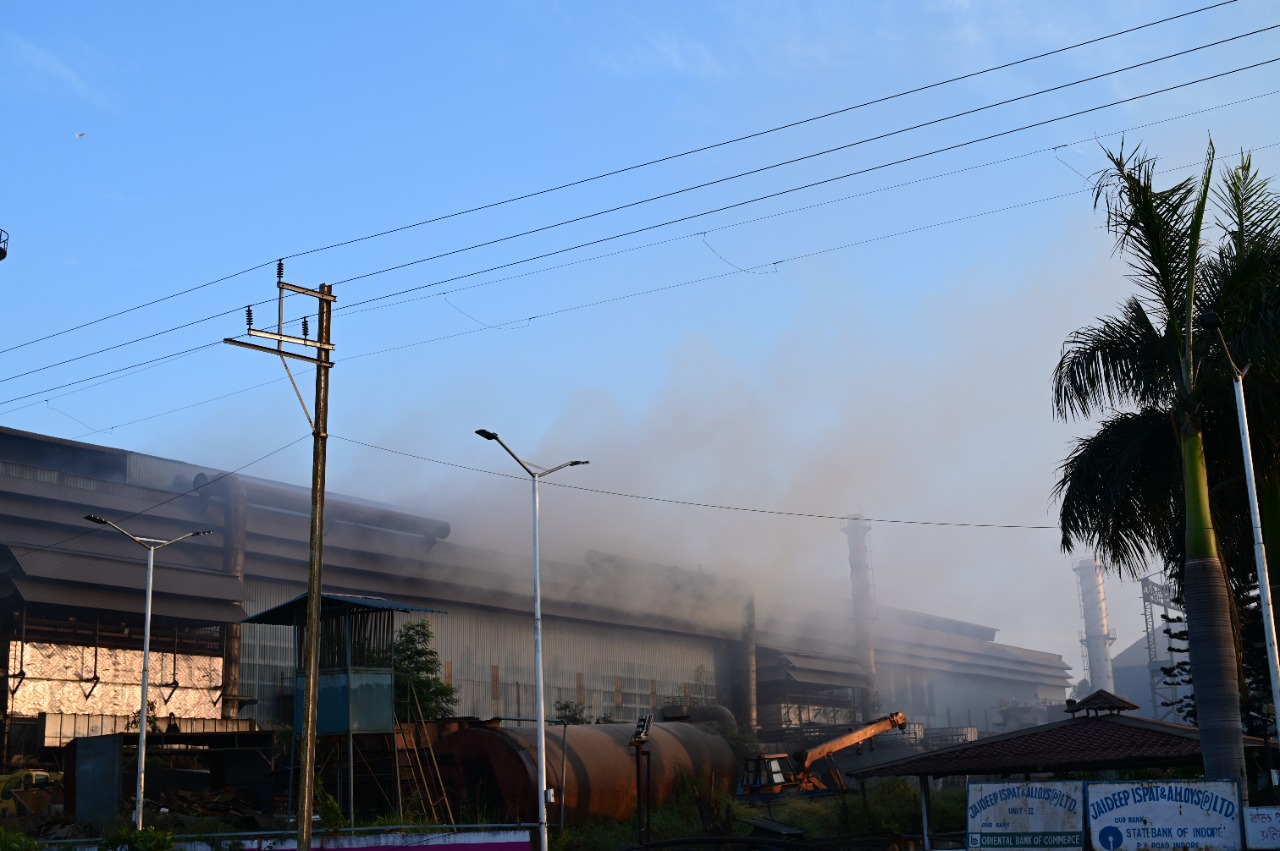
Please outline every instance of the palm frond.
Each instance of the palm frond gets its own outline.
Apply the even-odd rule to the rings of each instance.
[[[1150,407],[1137,413],[1120,413],[1107,418],[1091,436],[1079,440],[1059,469],[1059,479],[1052,494],[1061,502],[1059,519],[1063,549],[1070,552],[1077,543],[1093,549],[1105,562],[1130,578],[1142,575],[1153,556],[1169,567],[1182,562],[1182,481],[1179,442],[1167,412]]]
[[[1176,342],[1167,337],[1168,322],[1160,316],[1162,328],[1158,328],[1139,299],[1132,297],[1123,304],[1119,317],[1101,319],[1098,324],[1073,332],[1064,344],[1062,354],[1052,376],[1053,403],[1057,416],[1062,419],[1088,417],[1106,409],[1130,406],[1144,407],[1163,404],[1174,394],[1179,360]]]

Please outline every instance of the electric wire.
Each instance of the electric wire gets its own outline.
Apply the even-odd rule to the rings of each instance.
[[[764,136],[868,107],[1057,55],[1234,4],[1237,0],[1223,0],[1212,4],[1075,43],[1070,45],[866,101],[818,115],[769,128],[708,145],[665,156],[517,196],[453,212],[418,222],[286,255],[282,259],[292,259],[354,244],[548,194]],[[235,272],[98,318],[84,323],[1,349],[0,354],[4,354],[120,317],[270,266],[276,258]]]
[[[1280,94],[1279,89],[1145,123],[1076,140],[955,169],[915,178],[772,213],[649,242],[502,277],[458,287],[441,292],[373,307],[368,306],[381,300],[411,293],[476,275],[492,269],[435,281],[377,298],[346,304],[337,309],[345,315],[398,306],[426,298],[445,297],[474,289],[568,268],[586,263],[669,244],[705,234],[731,229],[912,186],[1052,152],[1058,149],[1125,135],[1131,132]],[[1250,151],[1265,150],[1273,145],[1251,146]],[[1181,167],[1170,167],[1158,173],[1165,173]]]
[[[425,284],[343,305],[339,310],[346,310],[443,284],[497,271],[643,233],[811,189],[931,157],[1018,133],[1185,88],[1205,82],[1278,62],[1280,56],[1257,63],[1095,106],[893,160],[713,208],[579,243],[574,245]],[[393,271],[422,261],[414,261],[385,271]],[[346,283],[353,279],[334,283]]]
[[[1230,75],[1280,61],[1280,57],[1272,59],[1195,80],[1177,84],[1153,91],[1052,118],[959,143],[892,161],[872,166],[850,173],[788,189],[722,207],[714,210],[682,217],[620,234],[602,238],[533,257],[507,263],[491,268],[405,289],[398,292],[375,297],[344,306],[348,310],[355,307],[372,303],[462,279],[557,255],[579,248],[597,244],[655,229],[661,227],[686,221],[717,212],[721,212],[761,200],[775,198],[805,189],[873,171],[880,170],[904,163],[925,158],[939,153],[969,146],[982,142],[1023,131],[1035,127],[1042,126],[1070,118],[1172,91],[1198,84],[1210,80]],[[99,378],[127,371],[133,368],[173,357],[185,355],[203,348],[215,347],[218,342],[213,342],[181,352],[169,355],[92,376],[1,401],[0,406],[8,405],[51,392],[73,386],[94,381]],[[472,332],[468,331],[433,340],[431,342],[463,336]],[[554,314],[541,314],[524,320],[513,320],[513,322],[530,321]],[[654,292],[686,285],[687,284],[677,284],[644,292]],[[805,256],[810,256],[840,249],[836,247]],[[582,308],[578,307],[555,312],[567,312]],[[611,300],[625,299],[631,296],[620,296]],[[848,247],[861,243],[852,243],[843,247]],[[497,328],[511,323],[501,323]],[[764,265],[751,268],[764,268]],[[219,315],[226,315],[226,311]],[[391,351],[396,349],[389,349],[384,351]]]
[[[941,154],[1099,111],[1134,102],[1275,63],[1280,61],[1278,57],[1136,95],[979,137],[830,177],[671,219],[591,240],[452,277],[352,303],[338,308],[341,311],[387,299],[394,298],[422,289],[494,272],[624,238],[777,198]],[[398,270],[480,247],[486,247],[505,241],[529,235],[610,212],[614,212],[653,200],[711,185],[809,158],[840,149],[835,148],[809,155],[725,178],[638,201],[512,235],[506,236],[356,276],[335,282],[335,286]],[[63,366],[100,354],[198,325],[240,311],[237,307],[92,352],[83,354],[1,379],[0,383]],[[48,390],[0,401],[0,406],[35,396]],[[949,119],[949,117],[916,125],[908,131]],[[272,298],[253,303],[255,307],[271,304]],[[954,115],[969,114],[989,107],[989,105]],[[1279,23],[1255,32],[1261,32],[1280,28]],[[898,130],[873,138],[878,139],[904,131]],[[1028,95],[996,103],[1000,105],[1032,95]],[[1128,68],[1138,67],[1157,60],[1150,60]],[[860,140],[842,148],[861,144]],[[1119,71],[1114,71],[1098,76],[1106,76]],[[66,385],[48,389],[60,389]]]
[[[605,496],[715,510],[806,519],[837,520],[849,520],[848,514],[831,514],[769,509],[637,494],[581,486],[549,479],[544,484],[565,489]],[[526,477],[450,462],[378,445],[331,433],[333,439],[373,450],[462,470],[521,481],[528,481]],[[877,523],[921,526],[1059,531],[1058,525],[983,523],[863,517],[865,521]]]
[[[1280,23],[1102,73],[968,109],[807,154],[584,214],[534,228],[461,247],[333,282],[336,286],[514,240],[664,200],[804,162],[972,115],[1091,82],[1260,34],[1280,29]],[[806,185],[802,189],[866,172],[860,171],[837,178]],[[1095,110],[1085,110],[1065,117],[1075,117]],[[985,141],[1007,134],[997,134],[978,140]],[[941,149],[935,153],[953,150],[961,145]],[[1213,76],[1197,80],[1192,84],[1217,78]],[[1099,108],[1130,102],[1126,99]],[[1266,63],[1259,63],[1239,70],[1248,70]],[[909,162],[914,157],[892,163]],[[1020,129],[1042,126],[1038,123]]]
[[[415,347],[437,343],[473,334],[483,330],[501,329],[523,323],[527,323],[555,314],[572,312],[603,304],[642,296],[690,285],[729,277],[733,272],[723,272],[717,275],[690,280],[634,292],[595,302],[581,304],[556,311],[508,320],[495,325],[480,323],[481,327],[466,330],[442,336],[348,356],[346,360],[357,360]],[[789,262],[794,259],[800,259],[839,250],[856,245],[867,244],[930,229],[1009,211],[1085,193],[1088,189],[1079,189],[1074,191],[1018,203],[1001,208],[982,211],[951,219],[870,237],[858,243],[849,244],[829,248],[788,259],[780,262]],[[102,429],[95,429],[76,438],[81,439],[95,434],[114,431],[115,429],[187,410],[284,381],[284,378],[277,378],[200,401],[124,423],[118,423]],[[1193,163],[1161,169],[1160,174],[1199,166],[1203,163]],[[1275,147],[1280,143],[1248,147],[1248,152],[1255,152]],[[838,202],[844,199],[833,199],[813,206],[820,206]],[[787,214],[787,210],[762,218],[771,218]],[[736,270],[745,273],[752,273],[753,269],[744,267]],[[119,379],[120,375],[105,380],[96,386]],[[2,412],[8,413],[30,407],[29,405]],[[1128,131],[1115,131],[1108,135],[1117,135]],[[1211,107],[1191,114],[1197,114],[1217,107]],[[697,234],[691,234],[677,239],[687,238]],[[1175,119],[1161,119],[1158,123]],[[485,284],[475,284],[470,286],[483,286],[492,281]],[[919,178],[918,181],[923,181],[931,178]],[[78,391],[68,391],[64,396]],[[536,274],[533,272],[527,272],[522,275]],[[1261,95],[1246,100],[1267,96]],[[983,166],[969,166],[970,169]],[[726,225],[725,229],[736,225]],[[468,287],[449,292],[457,292]],[[586,259],[574,262],[587,262]],[[1031,154],[1018,155],[1027,156]]]
[[[580,486],[551,481],[547,484],[574,490],[607,496],[713,510],[808,519],[847,520],[845,515],[769,509],[628,493]],[[897,518],[865,518],[870,522],[886,524],[940,527],[1039,530],[1058,530],[1057,525],[1043,525],[920,520]],[[520,477],[433,458],[370,443],[341,435],[330,435],[338,440],[371,449],[463,470],[516,479]],[[946,222],[940,222],[901,232],[908,233],[957,221],[1014,209],[1036,203],[1079,194],[1088,190],[1081,189],[1076,191],[1007,207],[996,211],[986,211]],[[306,434],[281,448],[237,468],[233,472],[238,472],[286,449],[304,439]],[[223,398],[283,380],[276,380],[216,397]],[[185,494],[180,494],[170,499],[130,516],[137,516],[176,499]],[[215,400],[183,406],[168,413],[184,410]],[[713,277],[723,277],[739,273],[735,271]],[[229,474],[225,474],[205,484],[211,484]],[[81,536],[76,536],[51,546],[56,546]],[[882,235],[871,240],[887,238],[892,235]],[[163,413],[141,419],[153,419]],[[824,251],[839,250],[839,246]],[[185,493],[194,492],[194,488]]]

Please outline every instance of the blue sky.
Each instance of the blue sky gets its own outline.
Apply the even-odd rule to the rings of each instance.
[[[306,484],[310,430],[278,361],[218,342],[244,332],[243,305],[255,303],[256,326],[275,322],[275,258],[295,285],[336,284],[329,480],[332,490],[405,505],[450,520],[458,540],[527,549],[528,489],[507,457],[472,433],[489,427],[535,462],[592,461],[555,477],[588,490],[544,489],[544,551],[576,560],[590,547],[782,584],[827,601],[848,594],[845,540],[834,517],[859,512],[879,521],[870,535],[880,601],[998,626],[1001,640],[1062,654],[1078,670],[1080,629],[1075,582],[1054,530],[933,524],[1054,525],[1053,473],[1083,425],[1053,421],[1048,378],[1068,332],[1110,312],[1130,291],[1088,189],[1107,145],[1145,143],[1177,179],[1196,171],[1211,133],[1224,163],[1249,148],[1266,173],[1275,173],[1277,65],[1235,71],[1280,56],[1278,29],[1158,62],[1152,60],[1280,23],[1269,3],[1243,1],[943,86],[934,84],[1210,5],[1206,3],[841,2],[374,4],[23,4],[0,19],[0,69],[7,117],[0,123],[0,224],[12,237],[0,277],[9,330],[0,351],[0,424]],[[1120,646],[1141,637],[1137,584],[1109,583]],[[579,181],[711,145],[711,149],[587,182]],[[828,117],[729,144],[720,143],[834,112]],[[289,321],[311,310],[296,297],[285,304]]]

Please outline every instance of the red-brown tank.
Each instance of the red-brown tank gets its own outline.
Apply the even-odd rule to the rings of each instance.
[[[555,802],[548,807],[548,822],[558,823],[562,806],[565,823],[577,824],[593,815],[625,822],[633,817],[636,805],[635,748],[628,746],[635,729],[634,724],[590,724],[547,729],[547,785],[555,791]],[[477,726],[445,736],[434,748],[454,800],[474,807],[472,819],[536,822],[536,735],[532,727],[502,728]],[[732,791],[740,769],[729,745],[721,735],[695,724],[653,722],[645,748],[651,761],[653,806],[670,800],[681,781],[691,779],[724,791]]]

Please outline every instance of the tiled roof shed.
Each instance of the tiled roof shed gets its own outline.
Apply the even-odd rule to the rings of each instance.
[[[1134,717],[1110,714],[1071,718],[881,764],[850,773],[855,778],[898,776],[1006,775],[1113,769],[1157,768],[1200,764],[1201,756],[1198,728]],[[1245,751],[1257,751],[1266,746],[1261,738],[1245,737]]]

